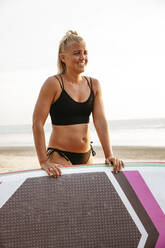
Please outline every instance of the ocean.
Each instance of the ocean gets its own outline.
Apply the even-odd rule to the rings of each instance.
[[[165,147],[165,119],[140,119],[136,120],[132,119],[133,120],[114,120],[108,121],[110,132],[111,142],[112,146],[135,146],[158,147]],[[7,147],[34,146],[32,131],[31,125],[4,125],[0,127],[0,147]],[[92,123],[90,123],[91,129],[91,138],[94,146],[101,146],[98,138],[94,127]],[[51,124],[47,123],[45,126],[45,134],[47,144],[49,139],[51,130]]]

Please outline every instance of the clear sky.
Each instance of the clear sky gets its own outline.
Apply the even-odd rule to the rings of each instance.
[[[81,1],[73,0],[65,1],[43,0],[0,0],[0,125],[13,124],[30,124],[32,121],[32,114],[37,97],[42,84],[49,76],[57,73],[56,61],[59,42],[63,35],[70,29],[75,30],[86,40],[89,54],[89,62],[85,74],[99,79],[102,86],[103,95],[107,119],[156,118],[162,117],[165,118],[164,101],[165,87],[165,34],[164,30],[165,24],[165,2],[162,0],[106,0],[99,1],[95,0],[87,0]]]

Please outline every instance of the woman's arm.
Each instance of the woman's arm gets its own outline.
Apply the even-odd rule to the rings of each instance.
[[[120,160],[115,157],[114,157],[110,141],[110,137],[108,123],[105,116],[104,107],[102,98],[102,94],[100,84],[98,80],[94,79],[93,82],[93,87],[95,98],[94,102],[93,115],[93,119],[94,125],[96,129],[99,139],[103,149],[105,157],[105,163],[109,164],[112,163],[114,167],[114,171],[117,172],[123,167],[124,167],[124,165],[123,161]]]
[[[32,125],[34,141],[36,149],[39,162],[41,167],[46,170],[49,175],[50,175],[50,167],[54,166],[53,167],[52,173],[57,176],[57,175],[61,174],[61,173],[60,169],[56,166],[47,161],[48,159],[47,155],[46,154],[46,146],[44,129],[44,125],[48,115],[51,103],[53,102],[56,92],[55,86],[54,79],[50,78],[48,78],[43,85],[40,91],[39,96],[36,103],[33,114],[33,127]]]

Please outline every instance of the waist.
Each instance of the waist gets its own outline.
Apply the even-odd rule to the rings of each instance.
[[[61,126],[52,125],[52,132],[50,137],[49,146],[50,147],[55,147],[62,150],[71,152],[82,153],[87,152],[90,148],[90,138],[89,125],[87,124],[81,124],[77,125]]]

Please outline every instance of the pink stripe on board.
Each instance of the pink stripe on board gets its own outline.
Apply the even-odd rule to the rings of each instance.
[[[156,228],[159,233],[158,241],[157,242],[155,247],[158,248],[164,248],[165,246],[165,216],[163,212],[153,195],[150,190],[146,184],[144,180],[138,171],[123,171],[127,179],[131,185],[139,199],[144,207],[146,211],[150,217]]]

